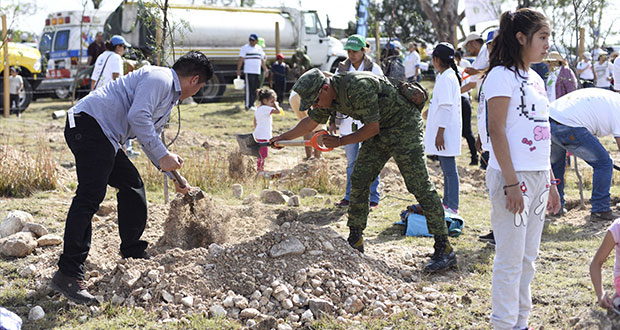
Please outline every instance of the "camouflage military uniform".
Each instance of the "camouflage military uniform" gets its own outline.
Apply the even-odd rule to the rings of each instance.
[[[326,123],[332,113],[338,112],[345,114],[366,124],[379,121],[381,132],[362,143],[351,179],[352,183],[347,226],[365,229],[367,222],[370,188],[371,184],[389,159],[394,158],[405,181],[408,191],[413,194],[424,209],[430,233],[436,235],[448,235],[442,204],[433,184],[429,178],[424,157],[423,134],[423,123],[420,112],[400,94],[396,87],[385,78],[362,72],[335,75],[331,82],[337,95],[329,109],[309,109],[308,116],[317,123]],[[351,74],[355,75],[350,78],[344,78]]]
[[[303,73],[312,68],[311,61],[311,60],[308,55],[305,54],[303,48],[302,50],[301,48],[296,50],[295,54],[292,56],[291,60],[296,76],[297,77],[301,76]]]

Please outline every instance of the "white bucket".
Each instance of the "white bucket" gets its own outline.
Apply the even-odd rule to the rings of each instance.
[[[237,90],[241,90],[245,88],[245,84],[244,80],[237,76],[237,78],[233,80],[234,88]]]

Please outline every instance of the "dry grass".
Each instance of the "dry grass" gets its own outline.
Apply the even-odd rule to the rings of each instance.
[[[24,149],[17,149],[9,145],[0,146],[0,182],[0,196],[9,197],[28,197],[37,191],[54,190],[57,186],[57,177],[56,162],[52,159],[49,146],[43,139],[39,139],[34,151],[30,152]]]

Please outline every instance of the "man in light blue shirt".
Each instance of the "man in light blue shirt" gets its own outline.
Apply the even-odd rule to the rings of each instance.
[[[180,168],[183,162],[181,157],[169,151],[159,138],[173,107],[178,101],[195,94],[213,76],[213,67],[205,55],[196,51],[191,51],[180,58],[171,68],[147,66],[115,80],[92,92],[69,110],[64,134],[68,145],[75,157],[78,182],[77,190],[66,219],[63,252],[58,262],[59,270],[54,274],[50,286],[75,302],[85,304],[96,304],[97,302],[84,285],[84,264],[89,252],[92,229],[91,220],[105,196],[107,185],[117,188],[118,222],[121,241],[120,252],[124,258],[149,258],[145,251],[148,243],[140,239],[146,225],[147,211],[144,185],[138,171],[120,147],[130,138],[137,138],[145,153],[154,165],[163,171],[172,171]],[[180,183],[175,181],[176,191],[186,193],[190,188],[186,181]]]

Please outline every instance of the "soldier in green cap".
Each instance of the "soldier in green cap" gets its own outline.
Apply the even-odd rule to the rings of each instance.
[[[279,136],[272,138],[271,142],[293,139],[308,133],[320,123],[325,123],[336,111],[365,123],[363,127],[352,134],[343,137],[327,135],[323,138],[323,144],[327,147],[338,147],[353,143],[363,142],[359,152],[352,176],[348,222],[350,232],[347,240],[351,246],[363,252],[363,231],[366,226],[369,209],[370,186],[390,158],[394,158],[405,181],[408,191],[414,195],[424,210],[429,230],[434,236],[434,253],[430,261],[425,267],[425,271],[432,272],[444,270],[456,264],[455,253],[448,240],[448,231],[440,198],[429,178],[424,158],[423,133],[423,123],[420,112],[416,106],[401,95],[398,89],[386,78],[365,72],[351,72],[327,78],[319,69],[312,69],[300,77],[292,89],[301,96],[300,110],[304,111],[309,109],[308,116],[300,121],[294,128]]]
[[[306,55],[303,48],[298,48],[291,58],[292,64],[293,69],[296,74],[296,77],[299,77],[312,68],[311,61],[308,55]]]

